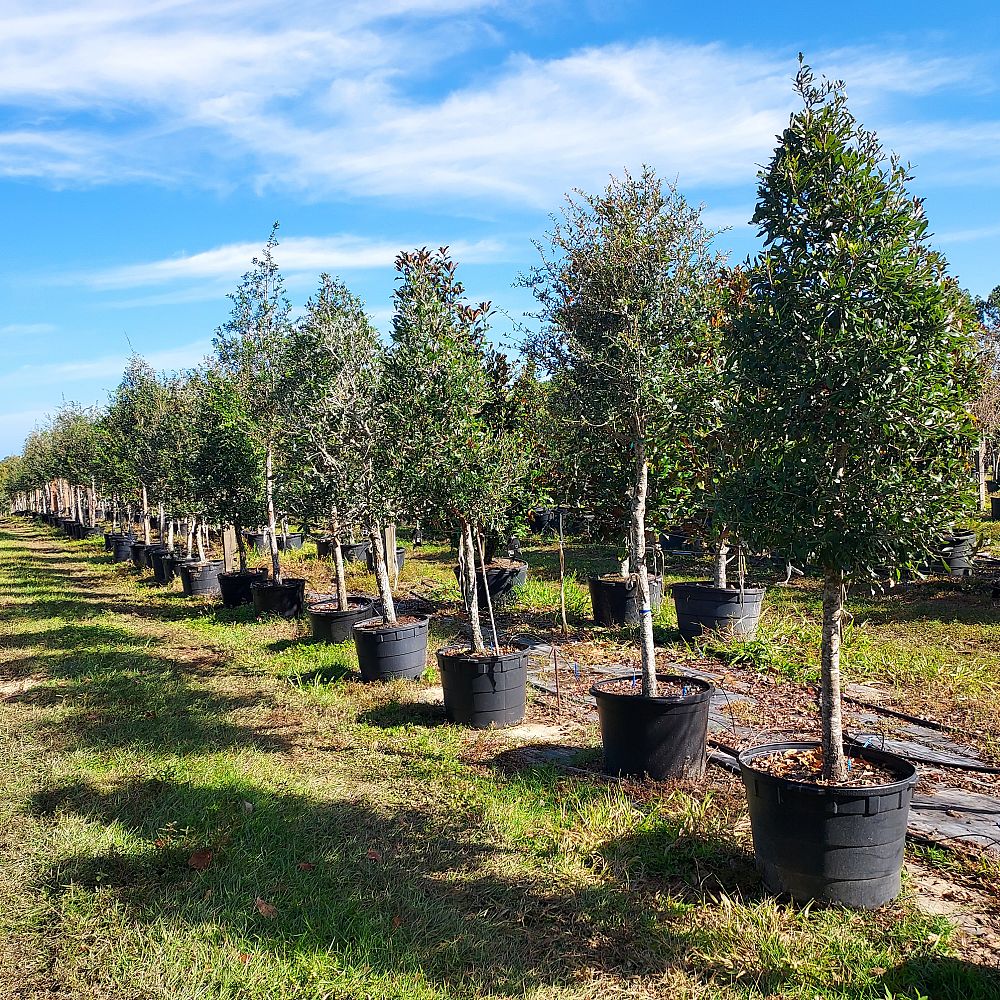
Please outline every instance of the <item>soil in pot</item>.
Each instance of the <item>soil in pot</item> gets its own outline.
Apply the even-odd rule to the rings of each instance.
[[[660,692],[654,699],[641,695],[641,678],[618,678],[599,681],[590,689],[597,705],[604,749],[605,769],[608,774],[661,779],[673,777],[699,778],[704,773],[709,709],[714,688],[708,681],[679,675],[657,675]]]
[[[309,604],[308,611],[313,636],[316,640],[336,644],[351,641],[353,637],[353,626],[358,623],[370,619],[378,613],[373,599],[365,596],[355,596],[349,597],[347,609],[340,611],[335,595],[328,595]]]
[[[289,619],[301,616],[304,609],[305,579],[285,578],[281,584],[272,581],[251,583],[252,602],[257,615],[276,614],[284,618]]]
[[[477,601],[481,612],[486,610],[486,588],[488,587],[491,601],[495,609],[504,607],[516,601],[516,588],[525,585],[528,569],[527,563],[504,559],[498,559],[487,565],[485,580],[481,569],[477,567],[476,579],[477,583]],[[460,567],[456,566],[452,569],[461,586]]]
[[[467,648],[450,647],[437,650],[437,659],[442,680],[445,710],[449,721],[479,729],[495,728],[519,724],[523,720],[526,706],[527,650],[502,647],[499,653],[475,654]]]
[[[266,582],[270,571],[265,567],[258,569],[251,569],[229,573],[218,573],[218,581],[223,605],[228,608],[234,608],[253,603],[251,585],[255,582]]]
[[[595,622],[606,627],[615,627],[640,624],[642,607],[638,587],[638,577],[604,576],[606,577],[592,577],[588,580]],[[660,577],[649,574],[650,601],[651,609],[655,611],[662,605],[662,582]]]
[[[737,588],[717,588],[709,582],[674,583],[672,589],[680,634],[686,639],[696,638],[706,633],[714,633],[743,638],[752,638],[756,633],[759,621],[764,591],[763,587],[744,587],[742,592]]]
[[[201,562],[184,562],[179,565],[184,595],[191,597],[218,596],[220,592],[219,575],[223,568],[224,564],[222,560]]]
[[[819,747],[814,742],[775,743],[750,749],[739,755],[742,779],[747,791],[754,849],[766,889],[775,894],[788,894],[800,901],[814,900],[863,908],[876,908],[898,896],[910,802],[917,777],[915,767],[903,758],[870,748],[851,748],[850,753],[858,770],[857,784],[833,785],[799,777],[816,773]],[[802,763],[812,757],[812,765]]]
[[[429,617],[400,616],[395,625],[389,625],[380,617],[357,623],[352,627],[362,679],[366,681],[385,681],[397,679],[419,679],[425,670],[429,627]]]

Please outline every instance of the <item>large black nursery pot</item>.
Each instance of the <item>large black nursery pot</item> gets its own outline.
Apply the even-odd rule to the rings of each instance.
[[[220,592],[219,575],[224,566],[223,560],[209,560],[202,562],[184,562],[179,565],[184,595],[191,597],[218,596]]]
[[[154,579],[157,583],[166,584],[172,577],[172,570],[169,578],[164,563],[167,558],[172,559],[174,555],[173,551],[164,546],[160,546],[151,550],[149,554],[150,563]]]
[[[169,583],[176,577],[180,576],[181,567],[186,564],[197,564],[200,560],[194,556],[187,556],[176,553],[167,552],[165,555],[161,556],[163,571],[164,583]]]
[[[133,564],[136,569],[140,570],[150,568],[150,564],[146,552],[148,547],[147,543],[139,541],[133,541],[131,547],[131,556]]]
[[[405,549],[401,546],[397,546],[395,551],[397,571],[402,572],[405,560]],[[366,565],[370,573],[374,573],[376,569],[374,554],[370,546],[365,554]]]
[[[324,536],[316,538],[316,553],[318,558],[331,558],[333,554],[333,545],[334,539],[330,536]]]
[[[371,546],[370,540],[366,540],[358,543],[342,543],[341,548],[343,559],[348,562],[357,562],[366,561],[368,552]]]
[[[480,609],[485,609],[487,589],[494,609],[501,608],[513,602],[516,598],[515,590],[526,583],[528,568],[527,563],[519,562],[512,562],[505,564],[491,564],[486,567],[485,582],[482,570],[478,566],[476,571],[477,601]],[[454,572],[461,588],[462,583],[460,567],[454,566]]]
[[[527,650],[481,656],[473,655],[468,648],[451,647],[437,650],[437,660],[442,680],[445,712],[449,721],[479,729],[495,728],[519,724],[523,720],[526,706],[526,686],[528,659]]]
[[[953,577],[960,577],[971,576],[974,568],[973,558],[977,548],[978,540],[976,531],[959,531],[943,536],[940,552],[941,559],[946,563],[950,572]]]
[[[606,577],[591,577],[588,581],[593,610],[594,619],[597,624],[612,627],[639,624],[641,617],[642,605],[639,596],[638,577],[634,575],[626,578],[612,576]],[[649,573],[650,606],[653,612],[662,605],[662,582],[660,577]]]
[[[558,531],[558,515],[557,511],[550,509],[539,509],[529,511],[528,516],[528,524],[531,532],[537,534],[553,533]]]
[[[1000,497],[990,497],[991,513],[991,519],[994,521],[1000,521]]]
[[[270,571],[265,567],[257,569],[251,569],[230,573],[220,572],[217,577],[223,605],[228,608],[234,608],[253,603],[251,585],[256,582],[266,582]]]
[[[741,591],[737,588],[717,588],[709,582],[686,582],[674,584],[672,590],[677,616],[679,631],[684,639],[694,639],[706,633],[717,633],[740,638],[752,638],[756,633],[761,612],[764,587],[746,587]]]
[[[91,526],[83,525],[80,532],[80,537],[82,540],[101,537],[103,534],[103,529],[99,526]]]
[[[259,552],[263,552],[268,551],[267,536],[266,532],[244,532],[245,543]]]
[[[115,542],[124,538],[123,534],[116,532],[104,532],[104,546],[106,551],[111,552],[114,550]]]
[[[917,776],[915,767],[907,760],[887,752],[866,748],[852,748],[849,753],[893,774],[895,781],[885,785],[852,787],[823,785],[774,776],[759,766],[760,758],[781,751],[816,749],[816,742],[774,743],[749,749],[739,755],[742,778],[747,791],[754,848],[766,890],[776,894],[788,894],[798,901],[812,900],[870,909],[893,900],[900,893],[903,856],[910,803]]]
[[[398,679],[419,679],[426,668],[429,622],[429,617],[420,617],[413,621],[388,625],[380,618],[358,623],[352,626],[362,681],[386,681]]]
[[[286,578],[280,584],[272,580],[252,582],[250,586],[253,606],[257,615],[274,614],[287,619],[301,616],[304,608],[305,580],[297,578]]]
[[[277,535],[278,549],[281,551],[301,549],[303,546],[304,535],[298,531],[294,533],[290,532],[286,536],[281,534]]]
[[[597,681],[590,690],[596,701],[604,750],[605,769],[608,774],[659,780],[674,777],[698,778],[702,776],[705,767],[708,718],[714,687],[705,680],[677,675],[657,675],[657,682],[682,685],[682,694],[650,698],[641,695],[641,677],[634,678],[636,694],[611,689],[622,682],[620,677]]]
[[[126,535],[115,538],[114,542],[114,547],[112,551],[113,561],[118,563],[123,562],[127,562],[132,560],[132,547],[134,540],[131,536]]]
[[[350,641],[353,637],[353,626],[358,623],[370,619],[378,613],[374,601],[367,597],[349,597],[347,610],[340,610],[335,596],[332,595],[309,604],[308,611],[313,636],[316,640],[336,644]]]

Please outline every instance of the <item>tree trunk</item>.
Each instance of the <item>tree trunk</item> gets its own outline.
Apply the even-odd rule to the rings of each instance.
[[[148,494],[146,484],[143,482],[141,493],[142,505],[143,535],[145,544],[149,545],[151,541],[151,536],[149,520]]]
[[[243,534],[241,519],[236,517],[233,525],[236,536],[237,547],[239,558],[239,572],[245,572],[247,568],[247,561],[245,541]]]
[[[634,491],[631,519],[630,560],[632,571],[637,575],[638,593],[641,604],[640,618],[642,670],[643,675],[642,694],[648,697],[655,697],[657,693],[655,654],[648,571],[646,564],[645,513],[648,484],[648,468],[645,456],[645,447],[641,436],[637,435],[635,442]]]
[[[842,570],[830,570],[825,577],[823,595],[821,714],[822,721],[823,777],[829,781],[841,782],[848,776],[843,746],[843,735],[841,709],[840,653],[844,604],[844,580]]]
[[[281,573],[276,534],[276,519],[274,501],[273,463],[273,446],[269,441],[266,450],[265,485],[269,530],[268,534],[274,582],[279,584],[283,582]]]
[[[463,517],[461,523],[461,543],[465,549],[464,563],[465,583],[471,630],[472,652],[479,654],[485,654],[486,649],[481,627],[478,602],[478,589],[476,583],[476,569],[475,548],[471,524]],[[484,574],[484,588],[486,583]]]
[[[369,531],[379,595],[383,604],[384,612],[383,618],[386,624],[391,626],[397,624],[397,618],[391,588],[385,563],[382,536],[382,527],[375,519],[369,524]]]
[[[563,514],[561,509],[558,514],[559,544],[560,599],[560,610],[562,634],[565,636],[569,634],[566,610],[565,569],[565,555],[563,521]]]
[[[206,552],[204,543],[203,526],[198,519],[196,522],[195,528],[199,558],[200,562],[206,562]]]
[[[500,652],[498,633],[492,598],[489,589],[487,580],[486,569],[488,563],[486,558],[481,534],[476,531],[475,536],[478,543],[478,551],[483,572],[484,586],[484,592],[490,624],[494,651],[498,656]]]
[[[981,513],[987,506],[987,498],[986,479],[988,478],[987,471],[987,446],[985,436],[981,434],[976,459],[978,475],[979,507]]]
[[[332,552],[335,571],[335,580],[338,606],[338,610],[345,611],[349,608],[349,600],[342,549],[339,533],[335,533],[333,537]]]
[[[94,477],[91,478],[90,495],[90,509],[91,513],[90,526],[95,528],[97,524],[97,500],[96,483]]]
[[[194,542],[194,531],[195,525],[192,517],[188,516],[186,526],[186,531],[187,535],[186,540],[186,557],[191,558]]]
[[[165,523],[166,519],[165,514],[165,507],[163,502],[160,502],[158,506],[158,541],[162,544],[164,540],[165,528]]]
[[[727,589],[727,564],[729,548],[728,541],[728,534],[724,528],[718,540],[713,573],[713,585],[718,588]]]
[[[169,522],[167,541],[167,547],[170,552],[172,552],[174,547],[174,534],[175,522],[172,517]]]

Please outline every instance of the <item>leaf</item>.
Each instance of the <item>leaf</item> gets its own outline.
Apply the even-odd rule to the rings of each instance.
[[[304,861],[298,863],[297,868],[298,870],[306,872],[312,872],[315,868],[315,864],[308,862]]]
[[[372,848],[367,851],[366,857],[371,860],[375,861],[379,861],[383,858],[381,852],[376,849]]]
[[[249,963],[251,956],[246,953],[241,953],[239,956],[239,961],[245,965]]]
[[[210,849],[202,848],[192,853],[188,859],[188,866],[197,871],[204,871],[212,864],[213,858],[213,853]]]
[[[392,926],[395,930],[402,926],[403,922],[402,918],[398,915],[394,915],[392,919]]]
[[[275,918],[277,914],[277,908],[273,905],[265,901],[258,896],[255,902],[255,907],[261,915],[269,919]]]

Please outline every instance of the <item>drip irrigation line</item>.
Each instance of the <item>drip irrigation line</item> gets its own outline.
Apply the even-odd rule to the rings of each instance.
[[[909,752],[903,753],[897,752],[897,756],[903,757],[911,762],[939,768],[949,768],[969,772],[996,775],[1000,775],[1000,767],[989,765],[980,765],[954,760],[943,760]],[[873,748],[871,744],[849,734],[845,734],[845,744],[863,749]],[[881,740],[884,748],[885,740],[881,735],[872,734],[871,738],[876,741]]]

